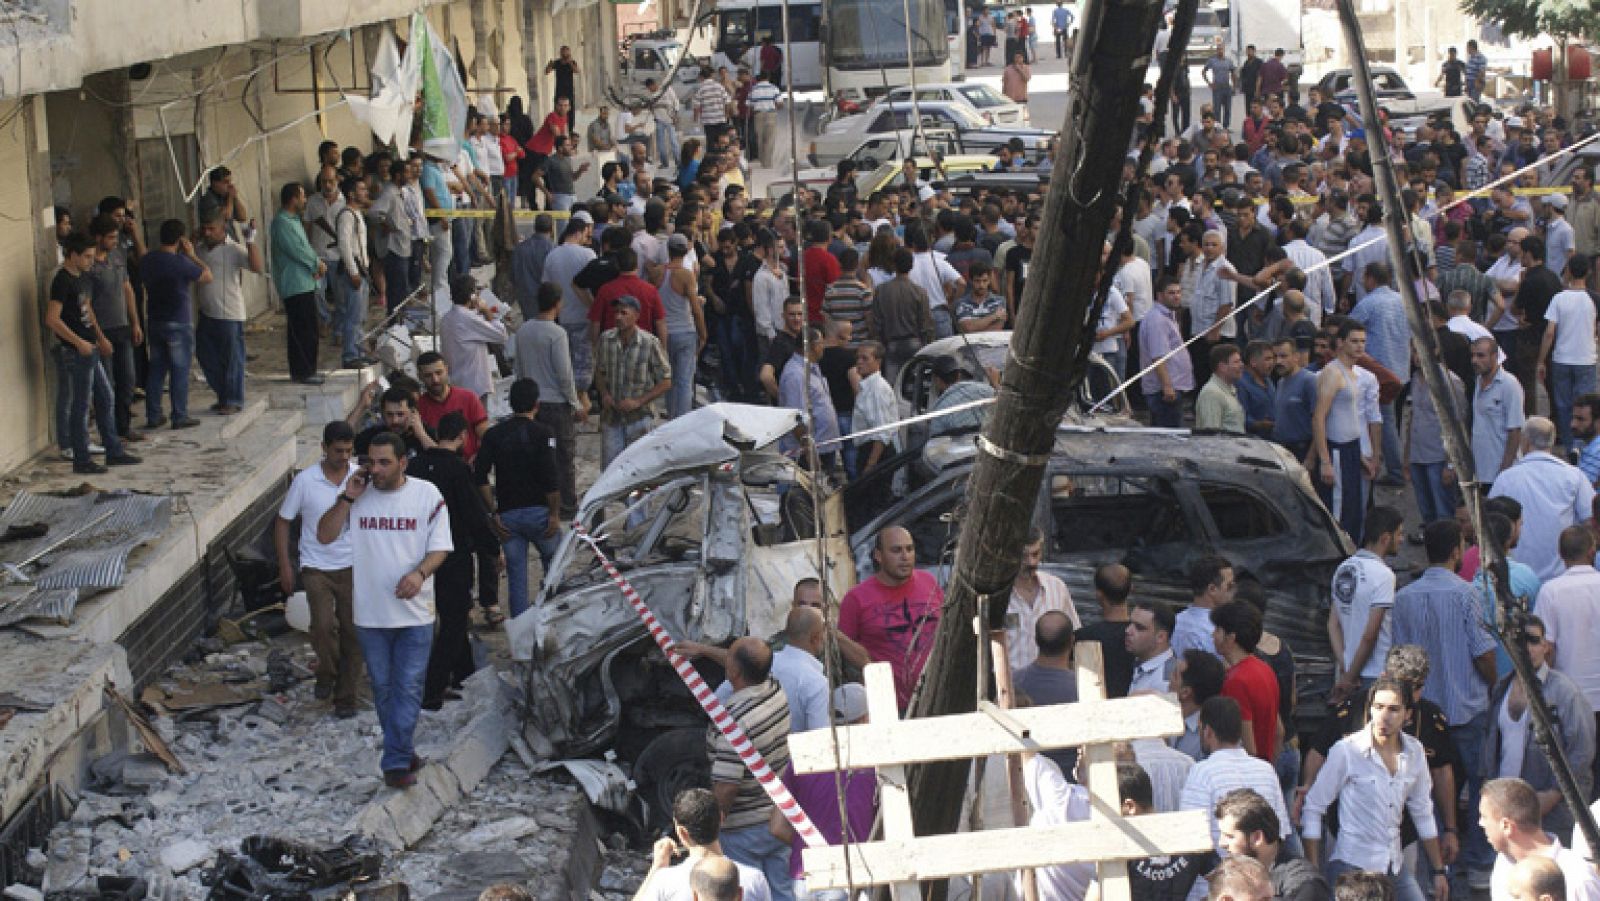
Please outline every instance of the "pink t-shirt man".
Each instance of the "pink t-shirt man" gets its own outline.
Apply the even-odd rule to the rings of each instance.
[[[902,710],[906,708],[934,643],[943,601],[942,591],[933,576],[925,571],[914,570],[908,580],[898,586],[888,586],[876,574],[850,590],[841,601],[838,627],[843,634],[862,645],[874,662],[889,662],[893,671],[898,705]]]

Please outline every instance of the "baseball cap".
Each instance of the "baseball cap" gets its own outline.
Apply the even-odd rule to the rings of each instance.
[[[612,300],[612,306],[627,306],[637,311],[641,310],[641,305],[638,299],[631,295],[625,295],[619,296]]]
[[[1365,130],[1362,128],[1356,128],[1347,132],[1347,139],[1358,139],[1365,140]]]
[[[1507,128],[1515,128],[1520,129],[1524,127],[1524,119],[1520,116],[1511,116],[1506,119],[1504,125]]]
[[[675,250],[686,253],[690,250],[690,242],[687,236],[680,234],[673,234],[668,237],[667,244],[669,251]]]
[[[838,686],[832,693],[831,704],[835,723],[842,725],[862,719],[868,712],[866,689],[859,683],[845,683]]]
[[[590,225],[594,224],[593,218],[588,211],[580,209],[572,212],[571,217],[574,220],[580,221]]]
[[[1557,209],[1564,210],[1568,207],[1568,197],[1563,193],[1555,193],[1547,195],[1543,198],[1544,202]]]

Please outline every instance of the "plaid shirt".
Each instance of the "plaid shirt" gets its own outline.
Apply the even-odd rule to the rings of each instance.
[[[601,333],[595,352],[594,380],[609,392],[614,402],[643,396],[662,381],[670,377],[670,365],[658,338],[642,329],[635,329],[634,339],[626,344],[619,339],[618,330],[614,328]],[[601,424],[609,426],[630,423],[653,416],[653,402],[626,414],[607,408],[601,411]]]
[[[1489,182],[1490,166],[1489,161],[1483,154],[1474,152],[1467,155],[1465,162],[1464,176],[1465,182],[1464,187],[1469,191],[1481,188]]]

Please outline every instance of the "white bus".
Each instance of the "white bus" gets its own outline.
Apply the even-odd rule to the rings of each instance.
[[[907,49],[915,66],[915,78],[920,83],[947,82],[962,76],[964,57],[963,17],[945,0],[909,0],[910,23],[908,25],[905,0],[827,0],[824,6],[822,51],[829,95],[838,101],[862,104],[868,99],[912,82]]]
[[[777,0],[718,0],[715,10],[707,17],[714,27],[713,46],[715,64],[734,68],[751,48],[759,45],[763,37],[770,36],[781,50],[785,45],[783,4]],[[822,32],[823,4],[818,0],[791,0],[788,6],[788,46],[784,62],[784,82],[797,90],[814,90],[824,86],[820,41]]]

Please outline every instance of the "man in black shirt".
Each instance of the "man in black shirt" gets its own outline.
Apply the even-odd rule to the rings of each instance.
[[[1132,901],[1184,901],[1197,878],[1213,869],[1217,861],[1215,853],[1172,856],[1165,855],[1129,861],[1127,867]],[[1121,813],[1129,817],[1154,814],[1153,787],[1149,774],[1136,763],[1119,763],[1117,767]]]
[[[789,359],[796,353],[801,344],[801,330],[805,324],[806,311],[804,301],[798,297],[792,296],[785,301],[783,309],[783,327],[773,335],[759,372],[759,380],[772,402],[776,402],[778,395],[778,380]]]
[[[1513,353],[1506,366],[1516,376],[1524,391],[1525,413],[1530,416],[1536,413],[1536,380],[1538,357],[1546,322],[1545,316],[1551,301],[1563,288],[1561,277],[1545,265],[1545,241],[1535,234],[1522,239],[1522,281],[1513,301],[1512,312],[1521,319],[1522,325],[1518,328]]]
[[[1038,213],[1030,213],[1018,224],[1016,244],[1005,255],[1006,278],[1004,295],[1007,302],[1008,319],[1014,322],[1020,310],[1039,221]]]
[[[1221,848],[1233,857],[1250,857],[1262,864],[1268,871],[1275,901],[1330,901],[1332,894],[1328,883],[1318,869],[1302,858],[1291,857],[1284,851],[1280,820],[1268,801],[1252,789],[1240,788],[1226,793],[1218,803],[1214,813],[1218,826]]]
[[[460,684],[476,670],[469,637],[475,559],[480,551],[492,548],[498,543],[482,500],[475,488],[473,474],[461,453],[468,425],[460,411],[445,414],[438,423],[436,443],[414,455],[405,469],[408,475],[433,483],[443,497],[448,511],[454,548],[435,572],[435,581],[438,633],[431,649],[422,700],[422,709],[439,710],[445,700],[458,699]]]
[[[75,233],[62,240],[63,264],[52,281],[45,322],[47,328],[57,336],[59,343],[55,349],[60,379],[58,404],[56,426],[62,437],[70,435],[74,473],[97,474],[108,471],[90,458],[87,419],[91,391],[96,422],[106,453],[107,465],[133,465],[142,461],[124,451],[115,423],[110,387],[101,371],[102,359],[108,358],[114,350],[96,320],[92,303],[93,285],[86,271],[93,261],[90,239]]]
[[[1245,192],[1238,192],[1233,199],[1234,223],[1227,228],[1226,258],[1240,276],[1252,277],[1258,274],[1266,264],[1268,250],[1274,245],[1272,239],[1260,225],[1253,199]],[[1251,284],[1240,283],[1236,289],[1236,307],[1241,306],[1257,293],[1258,289]]]
[[[1075,632],[1076,641],[1097,641],[1101,648],[1107,697],[1118,698],[1127,696],[1134,666],[1134,657],[1127,649],[1125,639],[1130,617],[1127,604],[1131,589],[1131,574],[1125,566],[1113,563],[1098,566],[1094,575],[1095,595],[1099,604],[1101,621],[1081,628]]]
[[[392,385],[382,394],[381,403],[382,421],[363,430],[356,435],[354,449],[357,457],[366,455],[372,439],[380,433],[391,432],[401,437],[406,443],[408,460],[414,458],[423,450],[435,446],[435,440],[422,421],[416,405],[416,395],[400,385]]]
[[[1258,94],[1259,76],[1263,61],[1257,54],[1257,48],[1252,44],[1246,46],[1246,58],[1239,67],[1238,76],[1241,91],[1244,96],[1246,107],[1256,99]]]
[[[754,316],[747,290],[761,266],[761,260],[740,248],[743,239],[749,236],[749,227],[742,222],[722,230],[718,237],[718,251],[714,263],[708,270],[710,313],[714,315],[716,340],[718,346],[723,386],[732,400],[759,401],[760,393],[756,380],[759,362],[756,358],[754,338],[755,332]]]
[[[621,275],[622,269],[616,256],[622,249],[631,247],[631,237],[627,228],[608,228],[600,235],[601,253],[582,268],[573,279],[573,285],[588,292],[592,297],[603,286]]]
[[[538,421],[540,392],[536,380],[523,378],[512,383],[509,400],[514,415],[490,428],[484,435],[474,462],[476,480],[485,503],[492,512],[503,546],[507,568],[508,601],[513,619],[528,608],[527,550],[530,542],[537,548],[546,577],[560,540],[560,477],[562,470],[556,454],[556,437],[553,430]],[[494,473],[494,487],[490,487],[490,473]]]

